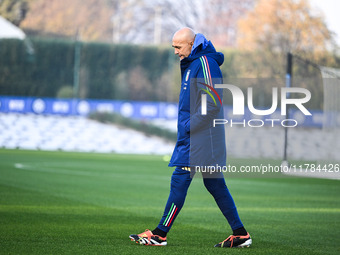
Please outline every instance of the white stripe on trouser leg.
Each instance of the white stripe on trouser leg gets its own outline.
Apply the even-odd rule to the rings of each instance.
[[[170,214],[166,223],[165,226],[169,226],[168,225],[171,219],[176,208],[176,205],[174,205],[173,210],[171,212],[171,214]]]

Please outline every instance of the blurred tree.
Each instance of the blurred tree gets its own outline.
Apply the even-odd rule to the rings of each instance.
[[[20,0],[21,1],[32,1],[26,19],[22,22],[22,26],[28,35],[41,35],[71,37],[75,36],[77,29],[79,29],[82,40],[92,40],[119,43],[149,44],[151,43],[158,44],[162,43],[169,44],[175,31],[182,27],[187,26],[192,28],[196,31],[205,34],[217,46],[225,46],[234,47],[236,43],[237,25],[239,18],[245,15],[248,10],[252,9],[256,0],[174,0],[73,0],[68,2],[55,0]],[[9,0],[15,2],[19,0]]]
[[[197,32],[205,34],[217,46],[235,46],[236,42],[237,22],[248,10],[253,8],[255,0],[179,0],[175,1],[171,0],[110,0],[115,12],[112,18],[114,33],[114,42],[143,43],[169,43],[175,31],[185,26],[191,27]]]
[[[107,0],[74,0],[70,1],[48,0],[34,0],[30,6],[30,10],[26,18],[22,23],[22,27],[27,30],[37,31],[38,34],[49,34],[62,35],[68,37],[74,37],[79,29],[80,36],[82,40],[96,40],[109,41],[111,33],[110,18],[112,14],[113,10],[110,6]]]
[[[151,99],[149,98],[153,97],[154,90],[153,92],[152,88],[152,85],[145,75],[144,74],[145,71],[139,66],[136,67],[130,71],[128,79],[129,89],[129,98],[130,98],[134,100],[144,100],[146,101]]]
[[[210,3],[206,6],[205,11],[205,18],[204,20],[205,26],[202,26],[202,31],[207,37],[213,41],[214,45],[219,46],[235,47],[236,45],[237,34],[238,30],[237,25],[238,20],[244,16],[245,16],[248,11],[253,9],[256,1],[254,0],[210,0]]]
[[[271,77],[282,79],[281,82],[266,83],[259,80],[259,83],[252,86],[261,88],[263,94],[269,94],[273,86],[285,86],[284,81],[286,69],[286,53],[290,52],[311,60],[320,64],[332,63],[334,56],[328,51],[336,46],[335,45],[332,32],[328,29],[320,12],[311,8],[307,0],[259,0],[254,9],[249,12],[238,24],[239,31],[238,36],[238,45],[249,57],[246,59],[239,56],[235,61],[238,67],[248,78]],[[322,92],[320,72],[306,62],[302,62],[294,61],[293,70],[293,85],[306,88],[313,92],[313,96],[311,102],[314,108],[319,109],[322,107]],[[261,94],[259,94],[257,100],[258,104],[262,106]]]
[[[69,85],[64,85],[66,86],[63,86],[59,89],[57,93],[56,98],[73,98],[73,87]]]
[[[114,32],[114,42],[129,43],[169,43],[175,31],[184,26],[191,27],[200,31],[200,19],[203,20],[204,12],[204,0],[179,0],[175,1],[171,0],[110,0],[111,3],[115,10],[112,20]]]
[[[29,7],[29,3],[33,0],[0,0],[0,15],[2,16],[17,26],[19,26],[22,21],[24,20]]]
[[[305,52],[324,51],[331,41],[332,34],[324,22],[323,16],[318,14],[312,10],[307,0],[259,0],[257,4],[253,10],[249,12],[247,16],[239,21],[239,29],[238,44],[241,49],[252,50],[259,49],[283,53],[288,52]]]

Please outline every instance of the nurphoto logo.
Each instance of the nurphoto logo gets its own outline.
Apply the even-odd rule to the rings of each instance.
[[[306,116],[310,116],[312,115],[303,104],[307,103],[311,99],[311,95],[310,91],[304,88],[290,87],[280,88],[281,96],[281,103],[280,112],[282,116],[287,116],[287,105],[294,105]],[[247,121],[245,120],[236,122],[232,120],[222,119],[213,119],[213,126],[220,125],[231,124],[231,126],[238,125],[253,127],[262,127],[267,121],[273,127],[278,122],[284,127],[294,127],[298,125],[297,120],[293,119],[264,119],[266,120],[258,119],[251,119]],[[244,94],[240,88],[234,85],[228,84],[216,84],[215,88],[227,89],[231,92],[233,100],[233,115],[245,115],[245,98]],[[249,87],[247,90],[247,105],[250,112],[255,115],[264,116],[273,114],[277,110],[278,104],[278,94],[279,88],[272,88],[272,106],[268,109],[255,109],[253,102],[253,88]],[[213,87],[203,83],[202,84],[210,89],[200,89],[207,93],[201,95],[201,115],[207,115],[207,94],[212,98],[216,106],[216,101],[211,91],[216,95],[222,105],[221,99],[216,91]],[[304,97],[298,98],[289,98],[292,93],[301,94]]]

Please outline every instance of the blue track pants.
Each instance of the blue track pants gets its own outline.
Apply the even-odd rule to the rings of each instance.
[[[169,196],[164,212],[162,219],[157,227],[165,232],[169,232],[170,229],[180,211],[184,204],[188,189],[192,180],[192,176],[191,176],[189,171],[183,170],[182,167],[176,167],[172,175],[171,182],[170,192]],[[218,173],[218,176],[213,176],[217,178],[203,178],[204,184],[206,188],[214,198],[223,215],[224,215],[232,229],[233,230],[237,229],[243,226],[238,214],[235,204],[231,195],[226,185],[223,173]]]

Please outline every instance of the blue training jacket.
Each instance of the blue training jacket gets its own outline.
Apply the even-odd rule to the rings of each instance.
[[[181,87],[179,99],[178,116],[178,124],[177,142],[172,155],[169,165],[170,167],[175,166],[226,166],[226,156],[225,133],[224,125],[218,125],[213,128],[213,119],[224,119],[223,106],[222,107],[223,97],[223,93],[222,89],[213,89],[214,85],[223,83],[222,73],[219,67],[224,63],[224,55],[216,51],[212,43],[205,38],[202,34],[196,34],[194,44],[190,55],[186,58],[182,59],[180,63],[181,71]],[[207,94],[206,115],[202,115],[201,102],[201,94]]]

